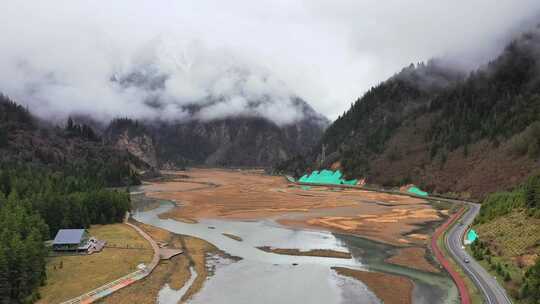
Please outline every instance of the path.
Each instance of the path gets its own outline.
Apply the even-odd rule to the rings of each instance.
[[[156,242],[152,238],[151,236],[147,234],[147,233],[137,226],[132,224],[128,222],[129,216],[129,212],[128,212],[124,221],[124,223],[128,225],[134,229],[150,243],[154,253],[152,260],[148,266],[147,264],[146,270],[148,274],[150,274],[158,264],[160,259],[160,249]]]
[[[92,303],[107,296],[120,289],[130,285],[148,276],[158,264],[160,259],[160,249],[155,241],[145,232],[139,227],[128,222],[129,216],[128,212],[123,222],[134,229],[144,238],[150,243],[154,253],[152,260],[146,267],[145,269],[138,270],[114,281],[106,284],[82,295],[64,302],[61,304],[87,304]]]

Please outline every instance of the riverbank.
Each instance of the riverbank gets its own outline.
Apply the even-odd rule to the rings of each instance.
[[[174,257],[167,261],[161,261],[160,263],[149,276],[142,281],[127,287],[113,294],[102,301],[102,303],[115,303],[124,304],[133,303],[133,299],[137,299],[137,303],[148,304],[155,303],[163,286],[167,285],[173,290],[177,291],[183,288],[190,279],[192,274],[190,268],[192,267],[198,276],[195,279],[186,291],[182,296],[182,301],[186,301],[199,291],[203,287],[204,283],[212,273],[211,269],[207,269],[207,262],[209,258],[214,255],[219,255],[226,256],[217,247],[201,239],[189,236],[176,234],[169,231],[140,223],[135,221],[135,224],[146,232],[156,241],[169,244],[169,246],[182,249],[184,253]]]
[[[297,249],[273,248],[269,246],[261,246],[256,248],[266,252],[285,255],[302,256],[323,257],[336,258],[347,259],[351,259],[352,255],[348,252],[342,252],[333,250],[323,249],[315,249],[304,251]]]
[[[440,272],[440,270],[427,260],[426,255],[427,254],[425,249],[420,247],[411,247],[407,248],[399,249],[397,254],[386,260],[386,262],[401,266],[414,268],[419,270],[436,273]]]

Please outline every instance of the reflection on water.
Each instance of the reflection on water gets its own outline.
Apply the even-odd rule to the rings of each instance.
[[[383,244],[352,236],[339,235],[325,232],[290,229],[278,226],[273,221],[245,222],[214,220],[203,220],[196,224],[189,224],[169,219],[160,219],[157,215],[166,211],[173,206],[168,203],[162,203],[159,208],[148,211],[135,212],[134,217],[138,221],[177,233],[193,236],[206,240],[231,255],[241,257],[241,261],[221,268],[206,282],[202,290],[191,299],[189,303],[354,303],[380,303],[376,296],[362,283],[356,280],[339,276],[332,270],[330,266],[341,266],[358,269],[379,271],[403,275],[412,278],[415,283],[414,303],[452,303],[457,300],[457,291],[448,277],[443,275],[427,273],[385,263],[385,259],[390,256],[394,248],[388,245]],[[307,250],[314,249],[327,249],[349,252],[353,255],[353,259],[345,259],[280,255],[266,252],[255,248],[259,246]],[[239,242],[221,234],[228,233],[241,237],[243,241]],[[173,300],[162,302],[160,297],[160,303],[177,303]]]

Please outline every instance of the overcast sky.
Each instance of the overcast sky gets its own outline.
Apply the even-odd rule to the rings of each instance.
[[[226,103],[207,110],[202,115],[209,119],[241,111],[248,101],[264,96],[276,99],[275,106],[257,109],[265,116],[285,124],[298,116],[287,111],[289,96],[298,96],[310,103],[316,110],[333,120],[370,87],[384,80],[410,63],[428,60],[433,57],[445,57],[465,68],[472,68],[487,61],[501,51],[511,35],[523,30],[534,21],[540,10],[540,1],[536,0],[327,0],[262,0],[254,1],[214,0],[180,1],[156,0],[148,1],[126,0],[102,1],[0,1],[0,90],[23,103],[29,104],[31,110],[43,116],[64,116],[74,112],[94,114],[98,118],[108,119],[115,116],[182,118],[184,114],[176,106],[218,96],[223,97]],[[148,75],[167,75],[165,87],[158,92],[134,87],[121,87],[110,79],[144,68]],[[143,102],[156,95],[166,102],[158,112]]]

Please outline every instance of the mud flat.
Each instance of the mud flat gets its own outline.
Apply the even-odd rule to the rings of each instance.
[[[348,252],[344,252],[332,250],[324,249],[314,249],[306,251],[302,251],[298,249],[273,248],[269,246],[261,246],[257,248],[263,251],[277,254],[297,256],[302,256],[325,257],[334,258],[351,259],[352,255]]]
[[[424,258],[426,254],[426,250],[424,248],[416,247],[411,247],[409,248],[405,248],[399,249],[398,253],[390,258],[385,260],[386,262],[407,267],[409,267],[424,271],[437,273],[441,270],[430,263]]]
[[[223,233],[221,234],[232,239],[240,242],[244,240],[240,237],[232,234],[227,233]]]
[[[248,171],[205,169],[196,169],[180,173],[190,178],[178,180],[174,179],[153,185],[146,185],[144,189],[149,197],[172,201],[179,206],[161,216],[190,223],[203,219],[258,220],[276,217],[278,223],[291,227],[322,229],[329,231],[354,234],[395,245],[421,244],[425,241],[415,236],[407,236],[427,222],[436,222],[444,220],[444,212],[433,208],[426,200],[383,193],[377,193],[352,189],[334,189],[330,187],[313,187],[308,190],[288,184],[283,177],[265,175],[258,171]],[[193,188],[186,186],[186,180],[192,185],[196,184],[203,187]],[[169,176],[174,176],[174,172],[168,172]]]
[[[361,271],[342,267],[332,267],[338,274],[356,279],[364,283],[386,304],[412,304],[412,295],[413,285],[412,281],[406,278],[398,276],[381,273]]]

